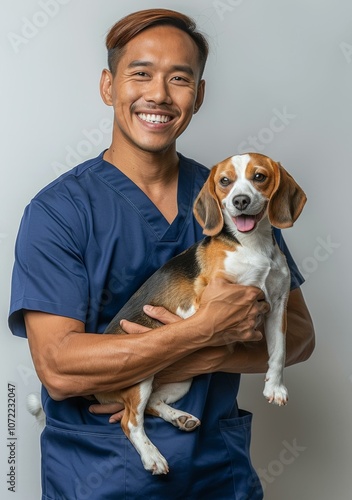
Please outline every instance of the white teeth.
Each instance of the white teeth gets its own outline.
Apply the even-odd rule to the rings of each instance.
[[[170,121],[171,120],[170,116],[162,115],[151,114],[139,113],[138,116],[140,118],[144,121],[146,121],[150,123],[166,123]]]

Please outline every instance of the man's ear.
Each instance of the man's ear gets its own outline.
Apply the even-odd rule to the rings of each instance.
[[[105,69],[103,69],[100,81],[100,93],[103,101],[106,105],[111,106],[112,106],[112,86],[113,78],[112,74],[109,70]]]
[[[194,114],[198,112],[203,103],[205,94],[205,80],[201,80],[198,86],[196,99],[194,107]]]

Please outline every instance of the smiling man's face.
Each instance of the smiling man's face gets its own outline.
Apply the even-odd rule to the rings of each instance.
[[[115,76],[105,69],[101,81],[101,91],[104,102],[114,107],[114,144],[119,145],[126,144],[152,153],[165,152],[171,147],[175,148],[175,141],[187,127],[195,111],[201,106],[204,95],[204,81],[200,79],[200,67],[198,49],[191,37],[177,28],[170,26],[156,26],[140,33],[127,44],[118,62]]]

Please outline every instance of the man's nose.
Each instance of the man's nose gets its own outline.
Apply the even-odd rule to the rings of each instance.
[[[149,83],[148,88],[143,98],[148,102],[153,102],[157,104],[171,104],[172,101],[167,83],[164,78],[160,76],[161,77],[153,78]]]

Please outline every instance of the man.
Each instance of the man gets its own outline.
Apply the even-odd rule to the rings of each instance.
[[[107,36],[109,70],[102,71],[101,94],[104,102],[115,110],[112,145],[97,158],[88,161],[65,174],[42,190],[26,209],[17,241],[9,324],[16,335],[27,336],[36,370],[43,384],[43,403],[48,422],[42,436],[42,474],[43,498],[94,499],[180,498],[261,499],[262,491],[249,457],[251,415],[236,406],[240,372],[266,372],[267,356],[265,342],[256,327],[268,309],[260,290],[219,281],[209,284],[203,296],[199,312],[184,321],[159,308],[146,309],[166,325],[150,332],[126,321],[122,324],[129,336],[100,335],[114,315],[148,276],[166,261],[203,236],[192,214],[193,201],[208,175],[208,169],[176,153],[176,140],[202,105],[205,85],[202,74],[208,50],[206,42],[188,17],[172,11],[156,9],[134,13],[119,21]],[[194,433],[182,433],[167,423],[151,417],[146,417],[146,431],[168,460],[171,472],[166,476],[153,476],[144,470],[138,455],[117,425],[110,425],[105,411],[113,412],[110,422],[119,421],[121,408],[92,406],[86,397],[95,393],[127,387],[155,373],[162,382],[182,380],[195,376],[190,392],[176,405],[200,418],[203,424]],[[299,287],[302,280],[278,232],[276,236],[286,253],[291,266],[292,286],[288,308],[287,365],[308,359],[314,343],[313,327]]]

